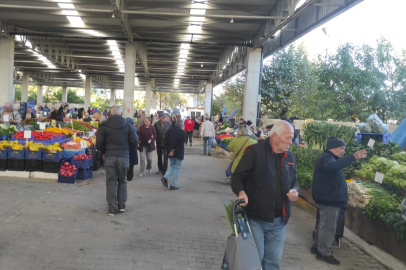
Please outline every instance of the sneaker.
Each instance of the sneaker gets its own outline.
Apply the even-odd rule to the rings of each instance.
[[[179,188],[180,187],[174,186],[170,186],[170,190],[178,190]]]
[[[147,170],[147,174],[149,175],[150,174],[150,170]]]
[[[161,181],[164,187],[168,188],[168,181],[164,176],[163,178],[162,176]]]
[[[119,212],[123,213],[121,212],[125,212],[125,208],[121,208],[120,207]]]
[[[156,174],[161,174],[162,173],[160,169]]]
[[[206,155],[205,151],[204,154],[205,155]]]
[[[318,253],[316,257],[316,259],[324,262],[328,264],[335,265],[339,265],[340,263],[340,261],[339,261],[332,256],[333,255],[328,256],[324,256],[319,253]]]
[[[192,147],[192,143],[190,143],[190,147]]]
[[[208,156],[211,156],[211,153],[208,153]]]
[[[317,254],[318,252],[318,251],[317,247],[312,246],[310,250],[311,253],[313,254]]]
[[[117,210],[109,210],[109,214],[107,215],[111,216],[114,216],[117,212]]]
[[[144,175],[142,172],[139,176],[139,177],[143,177]]]

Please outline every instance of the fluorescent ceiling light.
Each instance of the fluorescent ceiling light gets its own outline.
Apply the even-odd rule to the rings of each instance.
[[[118,46],[110,46],[110,49],[113,51],[119,51],[119,50]]]
[[[276,36],[280,34],[281,30],[279,30],[272,36]]]
[[[191,9],[190,11],[190,15],[205,15],[206,10],[204,9]]]
[[[195,32],[200,32],[202,28],[202,26],[200,25],[189,25],[187,29],[190,31]]]
[[[185,66],[186,63],[182,62],[180,62],[179,61],[178,66]]]
[[[121,73],[124,73],[125,71],[125,69],[123,68],[121,68],[119,69]]]
[[[124,65],[124,62],[120,59],[116,59],[116,63],[118,66],[122,65],[120,66]]]
[[[181,55],[185,54],[186,56],[188,53],[188,49],[181,49],[180,52]]]
[[[189,49],[190,45],[191,44],[186,43],[182,43],[181,45],[181,49]]]
[[[189,21],[194,22],[203,22],[205,18],[204,17],[200,17],[190,16],[189,19]]]
[[[70,4],[58,3],[59,7],[65,9],[75,9],[75,6],[72,4]]]
[[[73,10],[62,10],[62,13],[67,16],[78,16],[78,15],[77,11]]]
[[[192,5],[192,9],[201,9],[205,10],[207,7],[208,6],[204,3],[193,3]]]
[[[84,81],[86,79],[86,75],[82,74],[80,74],[80,76]]]
[[[117,46],[117,42],[114,40],[107,40],[108,45],[113,46]]]
[[[178,72],[180,70],[184,70],[186,68],[183,66],[178,66]]]
[[[112,54],[116,56],[117,55],[121,57],[121,53],[118,51],[112,51]]]
[[[84,23],[81,18],[82,17],[71,16],[67,16],[68,19],[73,27],[84,27]]]
[[[114,58],[117,59],[122,59],[121,55],[120,54],[118,55],[114,55]]]
[[[305,4],[306,0],[300,0],[298,4],[296,5],[295,10],[295,11],[304,4]]]
[[[68,3],[72,2],[70,1],[72,0],[54,0],[54,2],[65,3],[67,2]]]
[[[181,58],[180,57],[179,62],[186,62],[186,59],[185,58]]]

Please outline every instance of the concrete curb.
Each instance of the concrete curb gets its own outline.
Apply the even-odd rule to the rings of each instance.
[[[402,262],[395,258],[389,254],[373,245],[371,245],[364,240],[349,229],[345,226],[344,238],[346,239],[367,253],[387,267],[393,270],[406,270],[406,265]],[[315,216],[316,216],[317,212],[317,208],[313,205],[308,202],[304,199],[299,197],[299,198],[295,203],[301,208]]]
[[[15,178],[23,180],[32,179],[36,178],[35,179],[35,180],[39,179],[50,180],[58,180],[58,174],[54,173],[33,172],[29,172],[21,171],[22,172],[16,171],[0,171],[0,177]]]

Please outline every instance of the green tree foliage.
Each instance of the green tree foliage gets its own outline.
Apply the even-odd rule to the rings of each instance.
[[[33,85],[29,85],[28,92],[28,100],[32,100],[36,101],[37,97],[37,86]],[[14,85],[15,93],[14,100],[17,101],[21,101],[21,95],[22,85]]]
[[[157,101],[159,104],[159,108],[161,109],[170,108],[168,109],[182,108],[186,108],[188,103],[188,100],[186,95],[177,93],[172,93],[158,92],[157,95]]]
[[[91,97],[91,107],[93,108],[97,108],[100,110],[104,111],[104,109],[109,109],[110,107],[110,101],[105,94],[98,95],[96,92],[97,91],[92,90]]]
[[[243,111],[243,107],[245,87],[245,72],[243,72],[233,78],[233,79],[226,82],[222,85],[224,92],[217,96],[213,96],[212,109],[212,115],[216,115],[222,112],[225,107],[227,107],[226,115],[230,113],[235,109],[237,109],[236,116],[242,115]]]

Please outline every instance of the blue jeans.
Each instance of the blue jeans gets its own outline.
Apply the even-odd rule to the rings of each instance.
[[[207,153],[206,150],[206,145],[208,142],[208,153],[212,153],[211,152],[212,142],[213,138],[211,137],[203,137],[204,145],[204,153]]]
[[[255,242],[257,247],[263,270],[280,270],[280,263],[282,256],[284,242],[285,232],[285,227],[283,224],[283,217],[278,217],[274,219],[274,223],[271,223],[259,220],[249,219],[249,223],[252,231]]]
[[[173,179],[171,185],[171,186],[176,187],[177,187],[177,181],[181,172],[183,160],[178,159],[174,157],[169,157],[170,163],[170,165],[164,176],[165,178],[169,180],[169,178],[172,174],[173,172]]]

